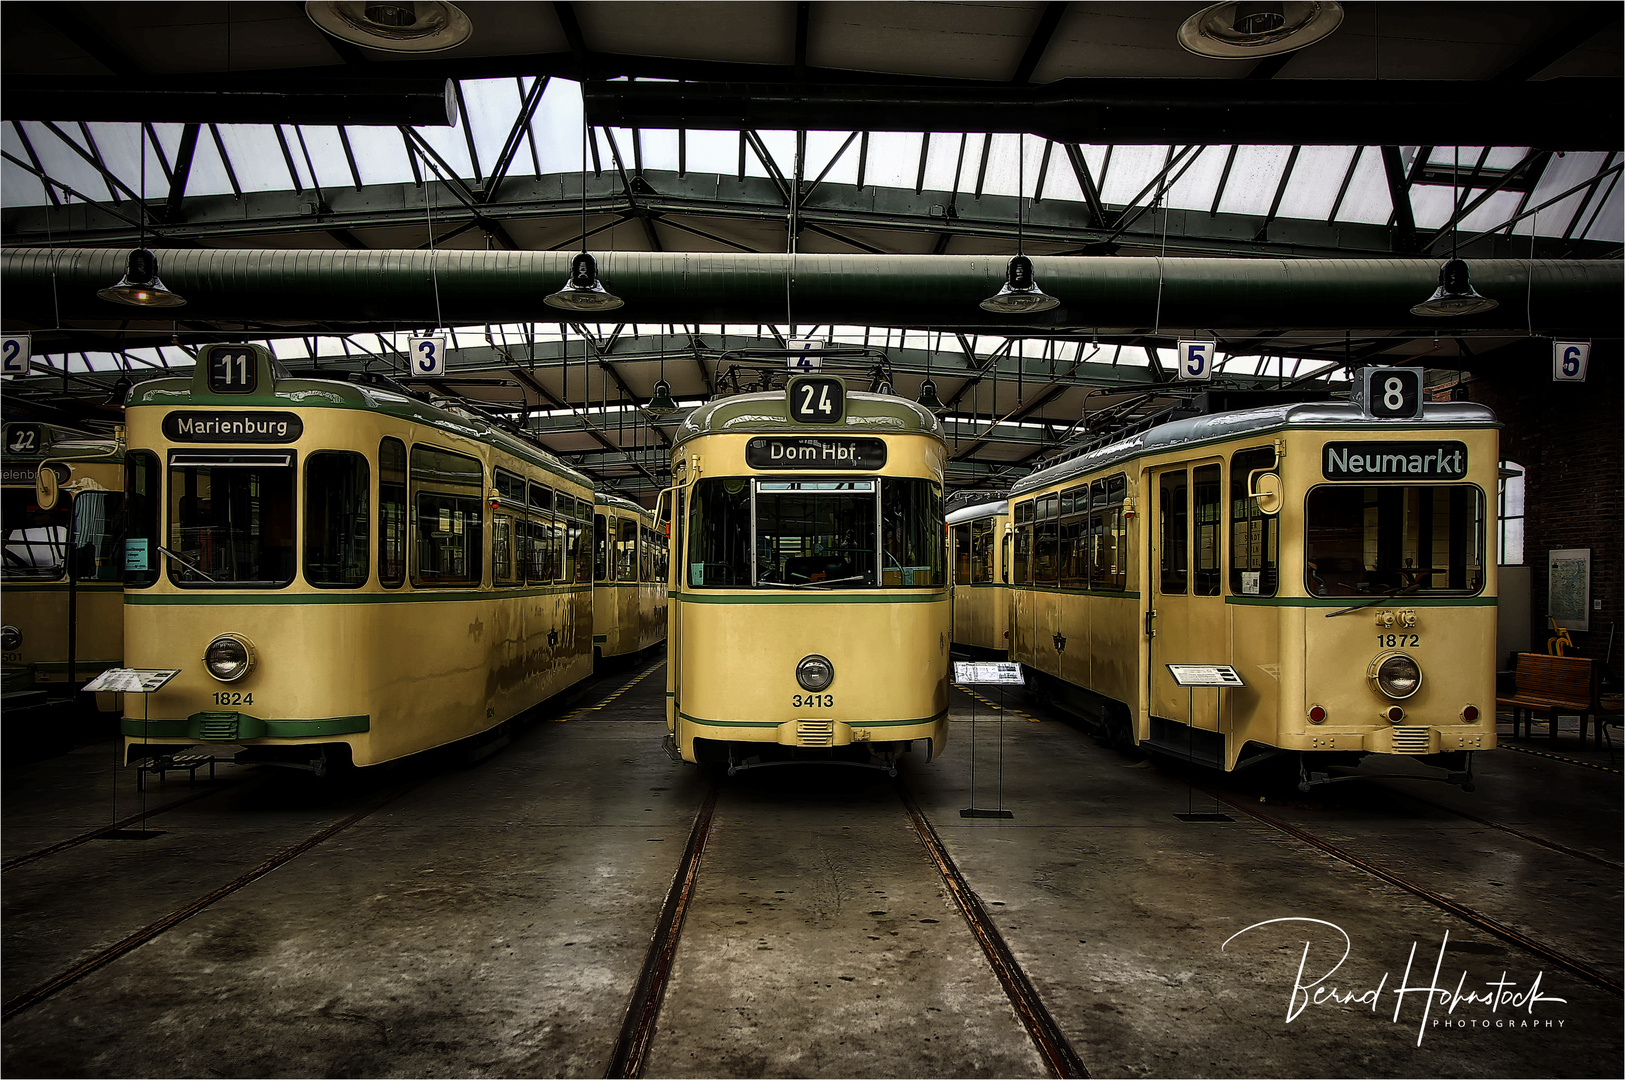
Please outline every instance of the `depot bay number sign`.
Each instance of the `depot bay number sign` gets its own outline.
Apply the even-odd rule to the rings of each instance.
[[[880,438],[829,437],[808,436],[800,437],[769,437],[752,437],[745,447],[746,464],[753,469],[813,469],[876,470],[884,467],[887,459],[887,444]]]

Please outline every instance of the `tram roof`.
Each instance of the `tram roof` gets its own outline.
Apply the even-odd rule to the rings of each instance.
[[[650,512],[634,501],[621,496],[597,490],[595,494],[595,503],[600,506],[605,506],[646,515]]]
[[[945,524],[952,525],[976,519],[1005,513],[1008,508],[1008,500],[999,500],[962,508],[949,513],[945,519]]]
[[[893,395],[847,391],[844,422],[830,425],[808,425],[790,419],[788,396],[783,390],[733,395],[698,407],[686,417],[674,436],[673,449],[690,439],[706,435],[735,434],[767,434],[819,436],[836,435],[859,435],[876,436],[917,434],[943,438],[942,425],[930,411],[912,401]]]
[[[1371,418],[1356,404],[1345,401],[1287,404],[1206,415],[1173,421],[1032,473],[1012,486],[1011,498],[1078,477],[1149,454],[1247,437],[1292,428],[1332,428],[1365,432],[1427,432],[1433,429],[1496,426],[1495,414],[1485,406],[1468,402],[1426,403],[1421,421]]]
[[[395,390],[333,379],[292,377],[276,379],[272,393],[238,401],[207,398],[212,405],[274,405],[279,407],[361,409],[382,413],[495,446],[565,479],[592,489],[594,482],[541,447],[509,433],[487,419],[463,409],[442,407]],[[153,380],[135,385],[125,408],[144,406],[179,406],[205,403],[194,395],[194,378]]]

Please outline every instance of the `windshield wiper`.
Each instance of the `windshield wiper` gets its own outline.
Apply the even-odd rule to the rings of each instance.
[[[1365,608],[1392,599],[1420,588],[1424,583],[1424,578],[1432,574],[1433,570],[1420,570],[1415,572],[1417,579],[1409,584],[1397,587],[1384,594],[1340,610],[1328,613],[1326,617],[1335,617]]]
[[[199,567],[164,546],[154,544],[157,549],[179,563],[184,567],[196,573],[208,581],[219,584],[218,579],[211,576]]]

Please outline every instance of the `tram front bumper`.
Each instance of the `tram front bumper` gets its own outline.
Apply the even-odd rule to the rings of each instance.
[[[1455,751],[1491,749],[1496,745],[1493,730],[1481,725],[1466,726],[1397,725],[1391,728],[1360,731],[1322,730],[1303,734],[1288,742],[1284,741],[1284,748],[1309,751],[1355,751],[1415,756],[1422,756]]]

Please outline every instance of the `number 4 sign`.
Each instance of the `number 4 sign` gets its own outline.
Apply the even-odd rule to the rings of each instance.
[[[1209,381],[1212,377],[1212,366],[1214,342],[1209,340],[1181,340],[1177,342],[1178,354],[1178,379],[1186,381]]]
[[[409,339],[409,351],[411,374],[418,377],[437,377],[446,375],[445,346],[445,337],[431,336],[429,337],[413,337]]]
[[[1582,382],[1586,381],[1590,350],[1591,346],[1589,342],[1553,341],[1553,377],[1555,381],[1565,381]]]
[[[0,374],[18,376],[30,374],[31,335],[27,334],[3,335],[3,365],[0,369]]]

